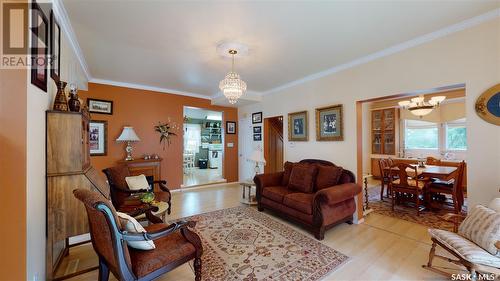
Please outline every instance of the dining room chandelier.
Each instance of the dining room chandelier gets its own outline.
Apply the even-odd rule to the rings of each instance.
[[[219,84],[220,89],[224,95],[228,100],[230,104],[235,104],[238,100],[246,91],[247,85],[234,70],[234,56],[238,53],[235,49],[231,49],[227,52],[232,56],[232,65],[231,70]]]
[[[421,118],[424,116],[429,114],[447,98],[444,96],[433,96],[430,100],[426,102],[423,95],[413,98],[409,100],[405,100],[398,102],[399,106],[408,110],[413,114]]]

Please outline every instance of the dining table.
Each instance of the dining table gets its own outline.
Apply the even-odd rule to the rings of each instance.
[[[437,178],[441,180],[448,180],[452,178],[455,171],[457,171],[457,167],[449,166],[426,165],[420,168],[417,164],[411,164],[411,166],[417,167],[417,177],[422,178]],[[407,167],[407,172],[410,177],[415,177],[413,169]],[[387,167],[383,169],[387,171],[392,170],[396,171],[400,169],[397,167]]]

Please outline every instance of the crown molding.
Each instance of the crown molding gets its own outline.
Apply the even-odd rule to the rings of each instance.
[[[73,50],[86,77],[89,82],[92,78],[81,48],[78,42],[74,31],[71,25],[67,12],[64,7],[62,0],[53,0],[53,7],[54,13],[57,18],[62,29],[66,35],[70,45]]]
[[[121,87],[137,89],[157,92],[169,94],[179,95],[192,97],[210,100],[214,97],[200,94],[170,89],[158,87],[141,84],[124,82],[109,80],[92,78],[89,83],[101,84]]]
[[[329,69],[309,75],[263,92],[261,93],[264,95],[272,94],[288,88],[321,78],[325,77],[338,72],[385,57],[402,51],[446,36],[469,28],[494,19],[500,16],[500,8],[496,9],[480,15],[449,26],[427,34],[393,46],[377,52],[364,56],[343,64],[338,65]]]

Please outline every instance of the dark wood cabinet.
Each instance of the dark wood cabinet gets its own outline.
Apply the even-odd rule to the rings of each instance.
[[[81,113],[49,111],[46,114],[46,155],[47,179],[46,183],[47,209],[47,231],[46,258],[47,280],[55,279],[54,273],[61,259],[68,250],[68,238],[87,233],[88,229],[87,216],[83,204],[74,197],[72,191],[77,188],[88,189],[97,191],[108,198],[109,190],[104,176],[96,171],[90,164],[89,138],[88,129],[89,118]]]

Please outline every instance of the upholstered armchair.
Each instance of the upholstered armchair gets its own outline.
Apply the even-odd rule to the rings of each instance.
[[[114,167],[108,168],[103,170],[103,172],[106,176],[110,187],[110,195],[113,205],[116,209],[120,209],[120,206],[132,195],[136,194],[151,191],[145,189],[133,190],[129,189],[125,178],[131,176],[128,168],[124,165],[119,165]],[[163,202],[167,205],[166,209],[166,213],[169,214],[171,213],[171,194],[169,190],[166,185],[166,181],[162,180],[158,180],[156,181],[152,181],[153,185],[158,185],[160,191],[154,192],[156,201]]]
[[[496,277],[500,276],[500,214],[497,207],[491,205],[487,207],[476,205],[465,218],[460,214],[446,214],[443,219],[454,224],[454,232],[438,229],[428,229],[433,243],[430,250],[428,263],[422,267],[437,273],[441,274],[450,278],[451,274],[442,270],[441,267],[433,265],[434,257],[464,267],[469,272],[471,280],[488,280],[483,278],[478,277],[478,273],[487,273],[496,275]],[[436,254],[436,246],[440,246],[452,255],[454,259]],[[499,198],[492,202],[498,204]]]
[[[87,212],[93,248],[99,257],[99,281],[108,281],[110,272],[119,280],[153,280],[179,266],[194,259],[195,280],[201,281],[201,257],[203,250],[199,236],[187,228],[195,226],[195,222],[180,222],[167,225],[162,223],[145,226],[146,233],[133,233],[125,231],[113,205],[106,199],[99,194],[88,190],[77,189],[72,192],[76,198],[83,202]],[[137,242],[154,240],[155,248],[151,250],[138,250],[128,246],[127,242],[133,241]]]

